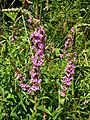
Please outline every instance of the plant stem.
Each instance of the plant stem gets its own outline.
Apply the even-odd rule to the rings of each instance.
[[[39,10],[38,7],[38,0],[36,0],[36,18],[38,19],[39,16],[38,15]]]
[[[46,0],[46,9],[48,12],[49,4],[49,0]]]
[[[44,111],[43,116],[43,120],[46,120],[46,113]]]
[[[88,66],[88,63],[87,56],[85,52],[86,52],[85,48],[83,51],[85,58],[86,63]]]
[[[72,95],[74,95],[74,80],[72,80]]]
[[[30,53],[32,53],[31,44],[30,40],[29,40],[27,31],[25,21],[23,14],[22,13],[22,17],[25,30],[26,36],[27,37],[30,48]]]
[[[35,93],[34,98],[35,104],[34,105],[34,109],[36,113],[37,101],[37,95]]]
[[[60,90],[58,90],[58,108],[60,108]]]
[[[1,13],[1,11],[4,12],[12,12],[19,11],[17,12],[22,11],[22,8],[7,8],[9,9],[4,9],[0,10]]]
[[[43,6],[43,2],[41,2],[40,7],[40,18],[42,18]]]

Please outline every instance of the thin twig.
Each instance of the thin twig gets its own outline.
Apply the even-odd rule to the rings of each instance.
[[[9,9],[4,9],[0,10],[0,12],[8,12],[21,11],[23,9],[21,8],[13,8]]]
[[[46,113],[44,111],[43,115],[44,114],[43,116],[43,120],[46,120]]]
[[[49,4],[49,0],[46,0],[46,9],[48,12]]]

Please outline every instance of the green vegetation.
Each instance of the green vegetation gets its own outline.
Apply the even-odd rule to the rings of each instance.
[[[15,0],[11,1],[5,0],[1,0],[0,3],[0,63],[0,120],[90,120],[90,0],[81,0]],[[18,78],[18,74],[21,74],[23,79],[25,78],[24,82],[30,84],[30,79],[31,77],[30,72],[33,66],[31,57],[33,53],[32,47],[33,43],[30,37],[40,24],[45,31],[45,35],[47,39],[45,43],[46,44],[44,60],[44,64],[39,68],[40,72],[40,77],[41,81],[40,86],[40,91],[32,92],[31,94],[21,89],[20,85],[20,81]],[[62,50],[64,47],[65,42],[68,38],[68,36],[71,32],[72,26],[75,30],[73,37],[74,41],[74,46],[72,51],[75,50],[77,54],[77,59],[75,65],[76,66],[74,75],[74,79],[71,84],[68,88],[65,97],[62,97],[60,94],[62,82],[62,78],[64,77],[65,73],[65,67],[67,63],[67,59],[61,59],[59,54],[62,54]],[[33,23],[27,20],[31,17],[33,18]],[[69,53],[71,49],[67,51]]]

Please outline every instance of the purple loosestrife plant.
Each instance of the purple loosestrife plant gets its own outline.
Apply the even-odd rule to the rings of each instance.
[[[74,39],[73,38],[73,34],[75,31],[73,26],[71,29],[71,32],[68,36],[66,42],[65,40],[65,45],[62,51],[63,51],[63,54],[60,54],[60,58],[63,59],[66,55],[67,57],[67,61],[68,61],[66,66],[65,69],[65,75],[62,80],[61,91],[60,93],[62,97],[65,97],[67,89],[68,89],[71,84],[71,81],[74,79],[75,69],[76,56],[77,56],[76,52],[72,52]],[[68,51],[70,52],[67,52]]]
[[[32,32],[30,37],[32,45],[32,58],[31,56],[32,63],[32,67],[30,71],[30,83],[31,84],[27,83],[26,78],[27,78],[26,74],[23,78],[22,75],[19,73],[17,77],[19,79],[21,88],[23,89],[21,90],[27,91],[29,93],[35,92],[40,90],[40,85],[41,81],[40,76],[40,67],[44,64],[45,48],[46,48],[45,43],[46,39],[45,34],[45,32],[42,26],[38,25],[38,23],[37,21],[39,20],[36,20],[35,24],[37,23],[37,27],[36,25],[34,30],[33,28],[34,31]],[[34,26],[34,22],[31,16],[27,21],[31,24],[29,25],[33,27]],[[22,82],[24,81],[25,83]]]

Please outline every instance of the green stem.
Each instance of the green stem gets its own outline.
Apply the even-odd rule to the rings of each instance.
[[[36,0],[36,17],[38,20],[38,14],[39,10],[38,5],[39,4],[38,0]]]
[[[35,93],[34,98],[35,104],[34,105],[34,109],[36,113],[37,101],[37,95]]]
[[[72,80],[72,94],[74,97],[74,80]]]
[[[43,3],[41,1],[40,8],[40,19],[42,16],[42,14],[43,10],[42,12],[43,8],[43,4],[42,6]]]
[[[87,65],[88,65],[88,61],[86,53],[84,51],[85,60]]]
[[[31,45],[30,41],[28,37],[28,33],[26,27],[25,20],[23,15],[22,13],[22,18],[25,30],[26,36],[27,37],[30,48],[30,53],[32,53]]]
[[[60,108],[60,90],[58,90],[58,108]]]

